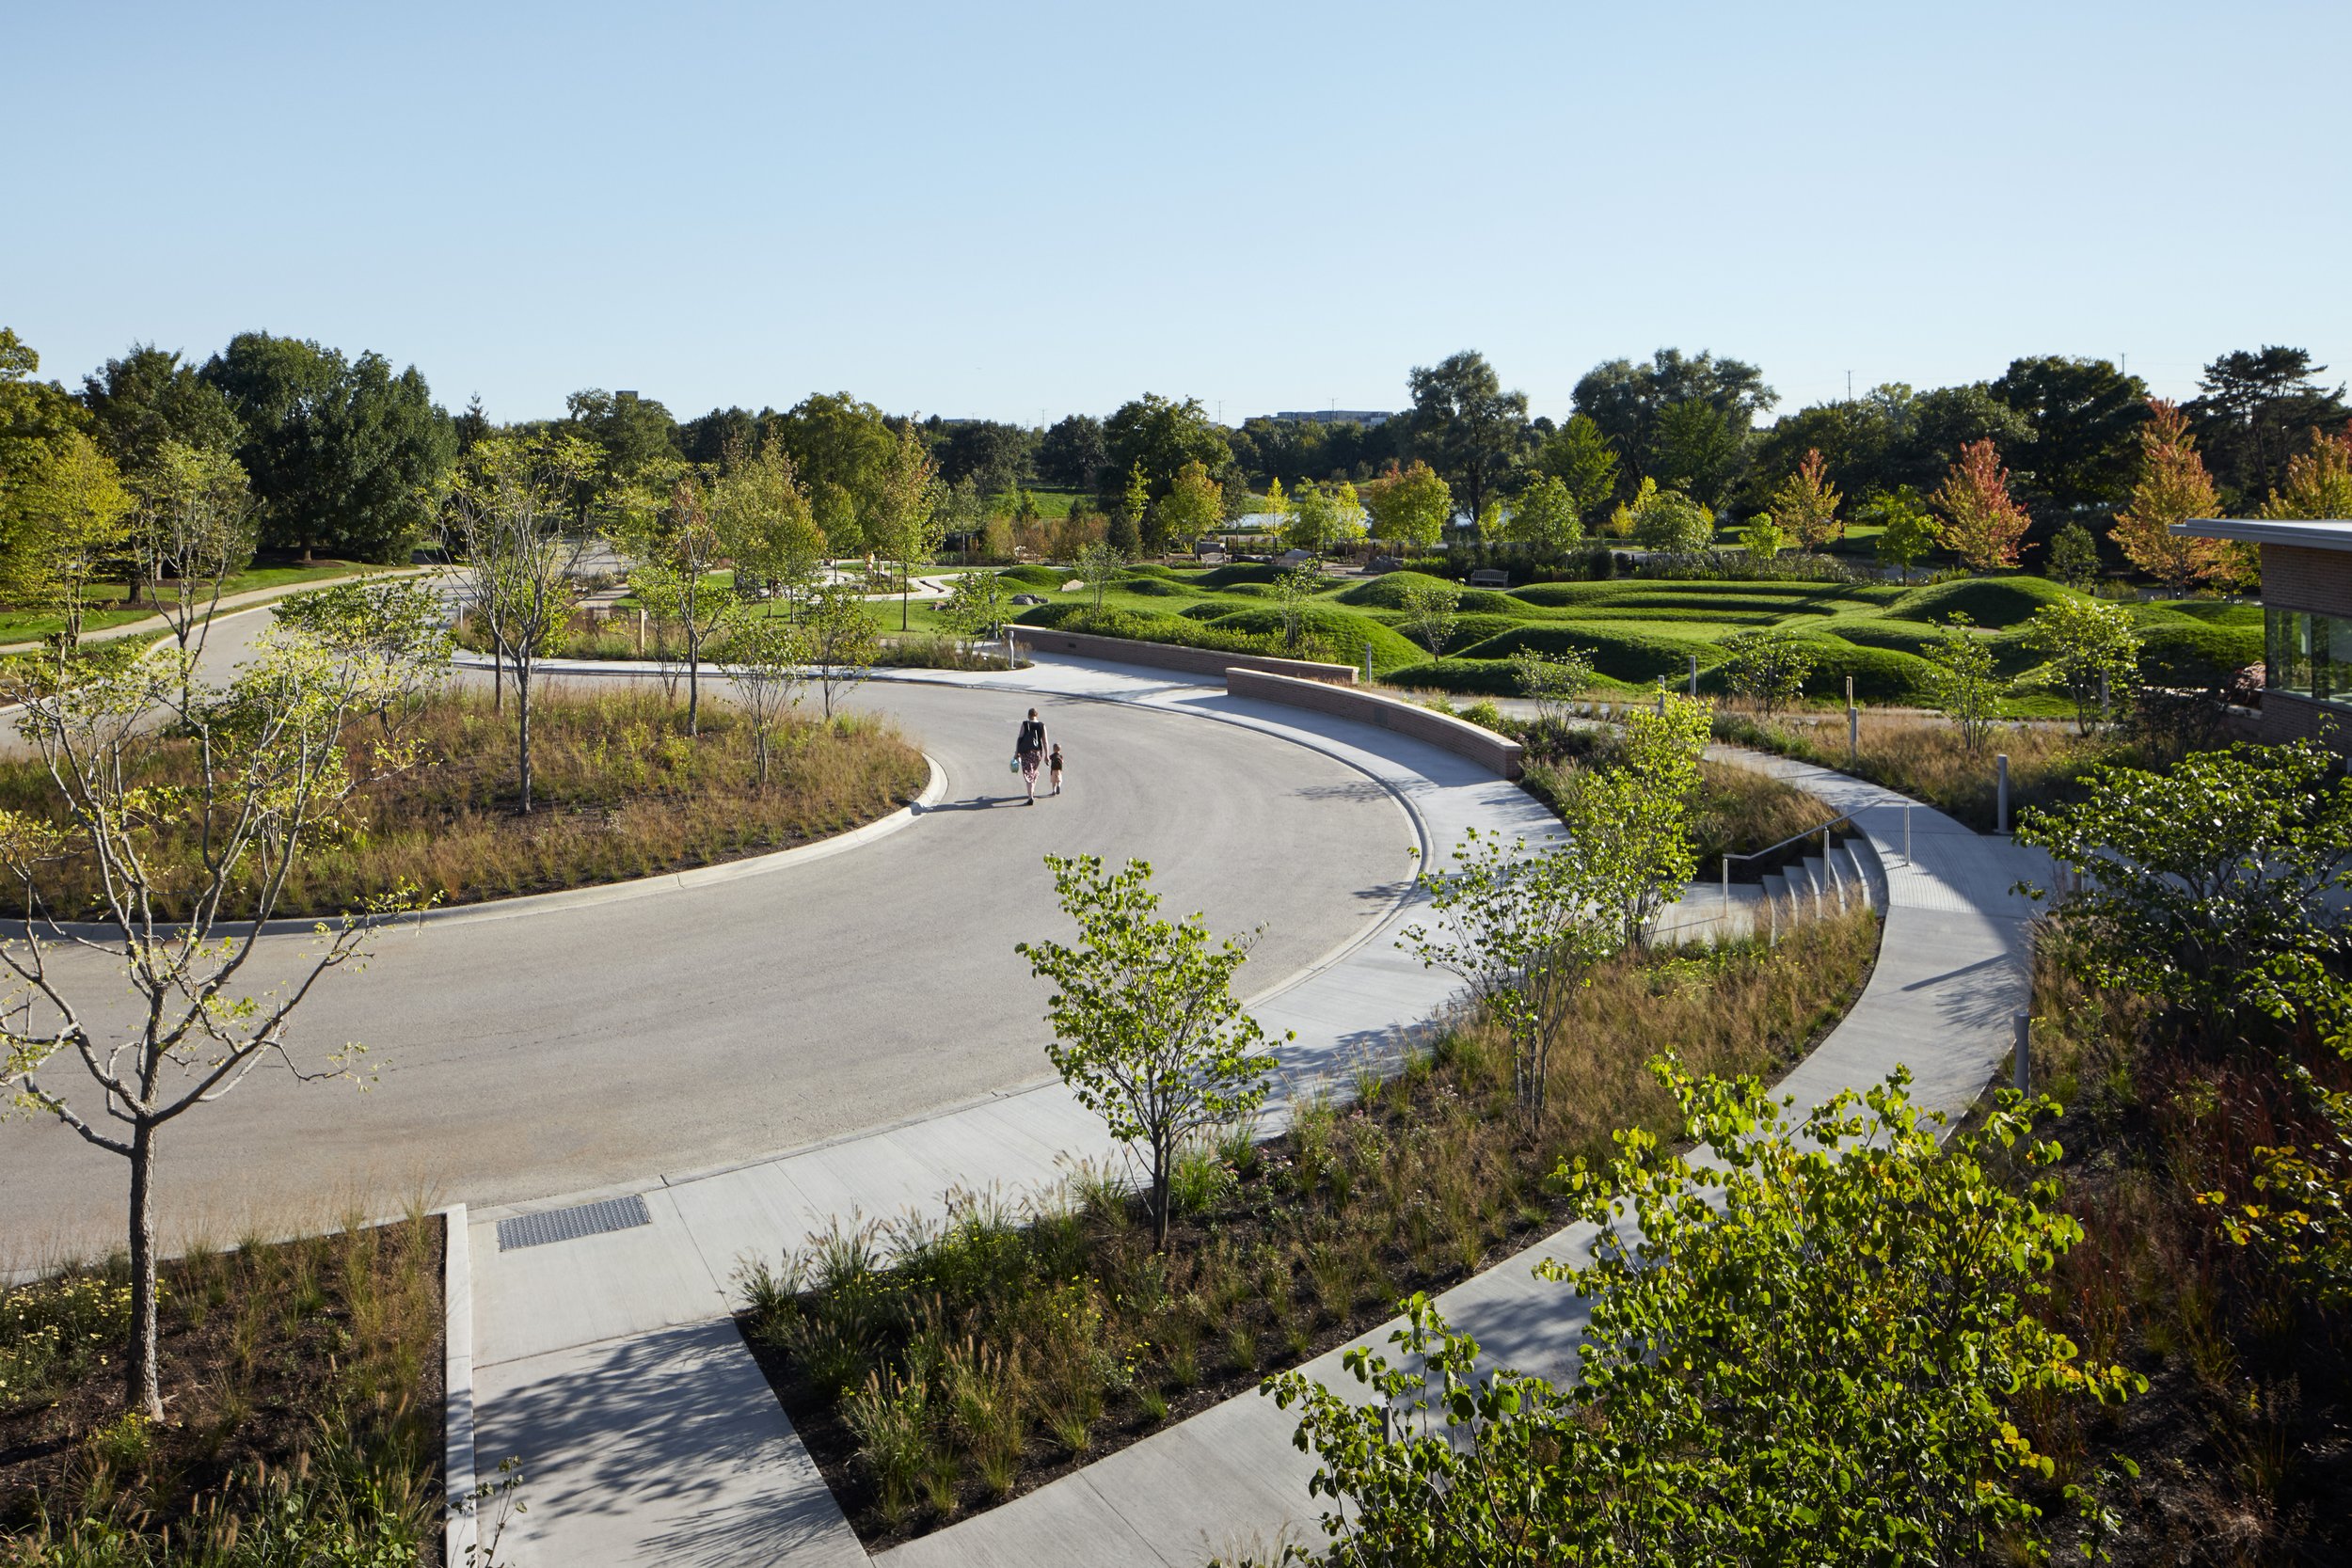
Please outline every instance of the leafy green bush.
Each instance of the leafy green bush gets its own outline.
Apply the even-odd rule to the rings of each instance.
[[[1886,612],[1891,616],[1923,622],[1941,622],[1957,610],[1979,626],[2004,628],[2022,624],[2045,604],[2080,595],[2074,591],[2038,577],[2012,576],[1955,579],[1912,590],[1891,602]]]

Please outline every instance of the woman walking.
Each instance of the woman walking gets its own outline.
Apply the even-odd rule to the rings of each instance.
[[[1035,785],[1047,750],[1046,729],[1036,708],[1032,707],[1017,732],[1015,755],[1026,788],[1028,804],[1035,805]]]

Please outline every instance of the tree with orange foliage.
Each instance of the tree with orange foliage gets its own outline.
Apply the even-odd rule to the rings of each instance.
[[[2141,468],[2128,510],[2117,514],[2112,538],[2132,565],[2161,581],[2176,594],[2185,594],[2194,587],[2233,578],[2237,568],[2226,541],[2176,535],[2170,526],[2193,517],[2215,517],[2219,512],[2219,499],[2180,408],[2169,400],[2150,399],[2151,419],[2140,427]]]
[[[1770,508],[1774,523],[1805,551],[1817,550],[1836,532],[1843,533],[1843,524],[1836,515],[1842,499],[1837,489],[1826,479],[1825,461],[1818,449],[1808,449],[1797,468],[1771,497]]]
[[[2285,489],[2274,492],[2260,511],[2263,517],[2280,519],[2352,518],[2352,423],[2347,423],[2344,433],[2332,436],[2315,431],[2310,449],[2288,461]]]
[[[1938,513],[1938,541],[1974,570],[1988,571],[2018,564],[2019,543],[2029,525],[2028,515],[2009,495],[2007,469],[2002,466],[1992,439],[1986,438],[1965,444],[1943,484],[1929,498]]]

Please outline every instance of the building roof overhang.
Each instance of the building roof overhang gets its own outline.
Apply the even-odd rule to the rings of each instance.
[[[2352,552],[2352,519],[2287,520],[2192,518],[2170,526],[2170,531],[2177,535],[2222,539],[2249,543]]]

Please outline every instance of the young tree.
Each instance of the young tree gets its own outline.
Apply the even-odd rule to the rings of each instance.
[[[2089,530],[2078,521],[2070,520],[2054,535],[2049,548],[2047,566],[2051,578],[2080,591],[2088,591],[2098,575],[2099,560],[2096,543]]]
[[[308,1069],[295,1059],[288,1036],[294,1013],[326,973],[362,958],[368,933],[415,902],[406,888],[317,931],[321,946],[270,990],[241,997],[242,977],[294,867],[342,826],[351,796],[365,781],[341,740],[353,717],[389,706],[400,689],[439,673],[411,662],[337,657],[297,630],[274,628],[231,687],[213,688],[155,658],[63,688],[24,689],[20,729],[38,752],[63,809],[60,819],[0,809],[0,864],[20,885],[28,915],[24,938],[0,944],[0,959],[21,990],[0,1010],[0,1105],[55,1120],[128,1163],[132,1340],[126,1365],[127,1408],[160,1420],[155,1207],[161,1136],[180,1117],[231,1092],[265,1062],[276,1060],[303,1080],[346,1075],[358,1046],[344,1046]],[[107,938],[67,932],[41,909],[43,865],[69,853],[100,868]],[[140,1005],[129,1024],[102,1023],[53,952],[65,946],[109,955]],[[165,726],[195,776],[184,787],[156,789],[142,764]],[[157,832],[201,837],[205,851],[193,867],[163,867],[150,853]],[[188,917],[168,923],[156,915],[157,894],[168,878],[187,899]],[[406,750],[389,740],[370,748],[377,769],[406,766]],[[76,1065],[91,1078],[95,1108],[60,1082]]]
[[[1364,536],[1364,512],[1352,484],[1343,482],[1327,487],[1310,481],[1301,483],[1289,498],[1290,521],[1284,537],[1292,546],[1322,555],[1340,542]]]
[[[719,531],[713,524],[708,495],[702,483],[690,476],[674,481],[668,501],[650,527],[637,529],[632,546],[644,562],[630,576],[631,588],[656,619],[675,623],[681,630],[687,656],[689,736],[699,736],[699,674],[708,646],[742,616],[743,602],[732,587],[712,579],[726,559]]]
[[[1581,768],[1566,776],[1557,802],[1568,841],[1587,864],[1594,904],[1615,914],[1621,942],[1629,947],[1644,944],[1648,925],[1689,883],[1697,870],[1696,847],[1690,831],[1691,808],[1700,783],[1699,762],[1709,736],[1710,715],[1707,704],[1683,697],[1667,697],[1661,712],[1629,708],[1623,714],[1615,759],[1610,766]]]
[[[382,700],[373,711],[385,736],[394,735],[393,708],[414,706],[427,688],[415,673],[445,671],[454,643],[442,596],[433,584],[412,577],[342,582],[281,600],[276,608],[276,623],[321,650],[340,667],[348,665]]]
[[[965,571],[957,577],[949,593],[939,608],[939,619],[957,636],[968,639],[981,637],[1003,623],[1011,609],[1005,580],[993,571]]]
[[[1578,649],[1551,655],[1526,647],[1514,652],[1510,660],[1518,692],[1537,705],[1536,726],[1564,735],[1572,717],[1572,703],[1591,687],[1594,672],[1589,657]]]
[[[1772,513],[1803,551],[1816,551],[1836,533],[1843,533],[1843,524],[1836,515],[1842,498],[1826,476],[1826,464],[1819,449],[1808,450],[1801,462],[1771,498]]]
[[[781,443],[771,442],[753,455],[738,445],[729,446],[709,493],[708,513],[719,551],[735,562],[739,588],[755,583],[762,589],[781,591],[795,608],[822,563],[826,540],[816,523],[813,501],[800,483],[791,459]]]
[[[1099,612],[1103,607],[1104,595],[1108,585],[1127,564],[1128,557],[1106,541],[1095,540],[1079,549],[1073,564],[1074,575],[1092,591],[1094,600],[1093,609]]]
[[[1992,440],[1968,442],[1931,499],[1940,515],[1938,541],[1976,571],[1986,572],[2017,564],[2019,544],[2030,520],[2009,494],[2007,469],[2002,467]]]
[[[2111,713],[2116,696],[2127,697],[2136,685],[2141,640],[2128,613],[2119,605],[2092,598],[2056,601],[2039,608],[2026,627],[2022,641],[2026,650],[2042,655],[2043,662],[2017,677],[2020,687],[2053,686],[2065,689],[2074,705],[2079,734],[2087,735]]]
[[[1546,476],[1534,481],[1516,499],[1502,531],[1504,538],[1524,543],[1539,550],[1567,550],[1582,543],[1583,530],[1581,514],[1566,484],[1556,477]]]
[[[868,537],[880,553],[897,568],[901,598],[901,630],[908,629],[912,573],[935,559],[942,537],[939,516],[942,490],[936,467],[918,431],[911,422],[901,433],[892,461],[883,471],[868,517]]]
[[[2190,752],[2163,773],[2103,763],[2094,769],[2085,798],[2022,813],[2015,839],[2078,871],[2083,884],[2065,903],[2086,981],[2115,993],[2141,997],[2210,1025],[2243,1007],[2266,1005],[2279,983],[2340,974],[2352,946],[2344,895],[2352,880],[2352,790],[2334,753],[2308,739],[2289,745]]]
[[[534,808],[531,727],[533,677],[538,662],[558,648],[577,597],[577,568],[588,540],[563,531],[571,515],[567,493],[579,478],[587,449],[567,439],[532,447],[494,437],[475,447],[473,467],[461,476],[446,514],[446,525],[464,567],[460,598],[503,670],[511,673],[516,697],[518,803],[525,816]]]
[[[722,651],[754,736],[758,787],[763,794],[770,778],[771,736],[798,703],[808,674],[809,638],[799,626],[771,616],[746,619],[729,632]]]
[[[1454,510],[1454,500],[1443,480],[1424,462],[1417,460],[1400,472],[1393,467],[1366,487],[1363,499],[1381,539],[1410,547],[1427,548],[1438,543]]]
[[[1742,546],[1750,560],[1756,562],[1770,562],[1785,546],[1788,539],[1771,512],[1759,512],[1751,517],[1740,532],[1740,537]]]
[[[2259,513],[2265,518],[2309,519],[2352,517],[2352,423],[2340,433],[2314,431],[2308,450],[2286,460],[2284,488],[2273,492]]]
[[[834,716],[837,695],[844,695],[868,677],[881,647],[877,626],[854,583],[834,582],[820,585],[813,592],[802,624],[806,633],[806,650],[821,689],[824,714],[829,721]]]
[[[1706,549],[1713,540],[1714,514],[1677,489],[1660,488],[1655,482],[1645,478],[1630,510],[1632,538],[1643,548],[1669,552],[1687,552]]]
[[[1589,983],[1590,969],[1613,946],[1605,924],[1595,916],[1603,884],[1579,846],[1566,841],[1533,847],[1523,838],[1508,842],[1472,828],[1453,852],[1450,870],[1423,869],[1417,883],[1428,896],[1435,926],[1409,926],[1397,943],[1431,968],[1448,970],[1466,983],[1472,1003],[1503,1031],[1511,1046],[1516,1097],[1522,1113],[1540,1117],[1548,1101],[1549,1052],[1578,991]]]
[[[1098,856],[1048,857],[1061,908],[1078,923],[1078,943],[1022,942],[1014,949],[1055,989],[1045,1018],[1056,1034],[1046,1052],[1081,1103],[1103,1117],[1112,1136],[1124,1145],[1143,1144],[1149,1166],[1149,1202],[1157,1246],[1167,1249],[1170,1216],[1169,1185],[1177,1156],[1187,1141],[1221,1124],[1247,1117],[1263,1102],[1276,1063],[1263,1032],[1233,995],[1232,982],[1256,938],[1227,938],[1216,945],[1199,912],[1176,922],[1161,918],[1148,862],[1134,860],[1113,874]]]
[[[1757,704],[1763,715],[1769,718],[1777,707],[1798,697],[1817,660],[1813,646],[1788,631],[1770,629],[1737,633],[1722,643],[1724,657],[1720,668],[1727,689]]]
[[[1296,1371],[1268,1381],[1267,1393],[1302,1412],[1296,1440],[1321,1459],[1311,1489],[1334,1502],[1322,1522],[1330,1545],[1293,1559],[1340,1568],[1537,1568],[1556,1564],[1950,1563],[2013,1553],[2039,1561],[2062,1533],[2026,1486],[2051,1470],[2018,1430],[2020,1401],[2049,1410],[2119,1402],[2147,1386],[2141,1376],[2087,1356],[2047,1323],[2051,1273],[2083,1230],[2058,1201],[2058,1144],[2036,1137],[2053,1104],[2002,1102],[1984,1126],[1938,1144],[1935,1117],[1913,1108],[1903,1069],[1861,1096],[1848,1090],[1794,1124],[1757,1081],[1693,1079],[1667,1058],[1652,1068],[1678,1105],[1678,1140],[1629,1129],[1607,1169],[1563,1168],[1579,1214],[1601,1231],[1585,1262],[1536,1266],[1589,1309],[1572,1389],[1493,1367],[1419,1294],[1406,1301],[1398,1366],[1366,1348],[1347,1352],[1346,1369],[1377,1397],[1358,1406]],[[1704,1146],[1692,1156],[1670,1152],[1679,1139]]]
[[[1324,585],[1322,574],[1313,563],[1309,562],[1279,574],[1273,584],[1276,609],[1282,625],[1285,646],[1291,652],[1298,651],[1303,641],[1306,613]]]
[[[254,505],[241,467],[224,451],[194,447],[167,437],[157,444],[141,479],[131,539],[139,575],[154,588],[153,597],[183,656],[200,653],[226,581],[251,562],[254,544]],[[167,600],[161,590],[167,576],[176,583],[176,591]]]
[[[2160,580],[2177,595],[2185,595],[2194,587],[2229,574],[2229,542],[2174,534],[2171,526],[2190,518],[2218,516],[2221,504],[2181,410],[2174,403],[2151,399],[2151,417],[2139,427],[2140,470],[2128,509],[2116,515],[2112,537],[2131,565]]]
[[[1922,651],[1922,657],[1934,668],[1930,681],[1933,703],[1958,728],[1964,749],[1973,755],[1980,753],[1998,713],[2001,686],[1995,674],[1994,655],[1989,645],[1975,633],[1968,615],[1955,610],[1938,630],[1938,641]]]
[[[1432,658],[1438,657],[1454,633],[1461,593],[1459,586],[1443,578],[1406,583],[1402,595],[1404,625],[1410,636],[1429,649]]]
[[[1144,547],[1143,526],[1152,502],[1149,480],[1138,463],[1130,470],[1120,506],[1112,512],[1106,536],[1110,544],[1126,559],[1135,559]]]
[[[8,548],[0,551],[0,600],[59,613],[64,625],[56,645],[60,666],[77,650],[93,587],[104,578],[108,562],[121,554],[130,538],[127,523],[135,503],[112,462],[80,431],[69,431],[36,451],[25,477],[0,498],[9,514],[4,532]]]
[[[1881,562],[1897,566],[1903,581],[1907,583],[1909,567],[1932,548],[1937,537],[1935,522],[1907,485],[1881,498],[1876,509],[1883,522],[1883,531],[1875,545],[1876,553]]]
[[[1206,467],[1197,459],[1186,462],[1176,474],[1169,493],[1159,500],[1154,511],[1156,531],[1163,544],[1181,543],[1188,546],[1192,541],[1217,529],[1224,519],[1223,486],[1211,477]]]

